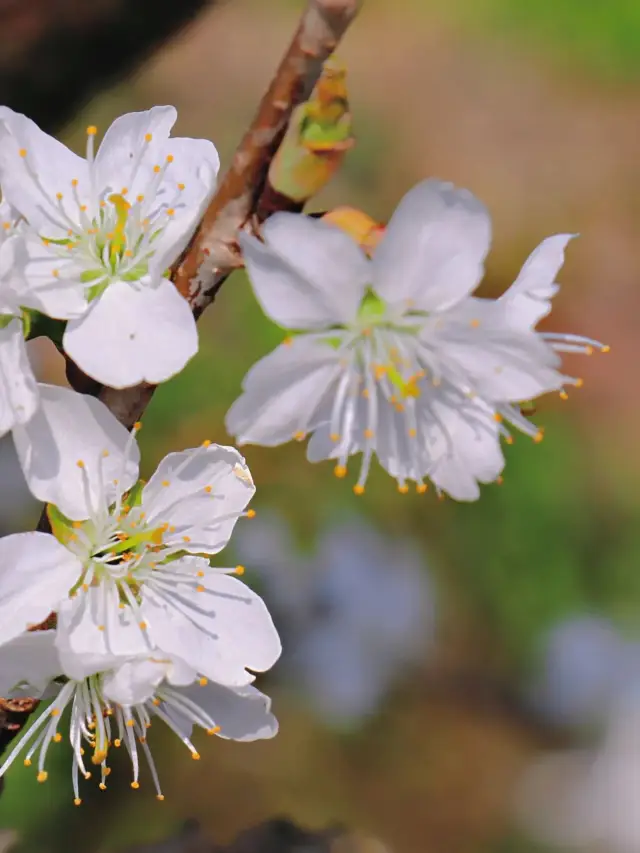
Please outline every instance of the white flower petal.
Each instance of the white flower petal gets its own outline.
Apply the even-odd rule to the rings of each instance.
[[[497,302],[505,313],[506,322],[512,327],[518,329],[531,329],[551,311],[551,300],[560,287],[554,280],[564,261],[564,252],[569,240],[578,235],[560,234],[545,239],[533,252],[526,261],[514,283]]]
[[[494,419],[492,410],[478,399],[470,402],[464,410],[438,402],[434,403],[432,408],[437,414],[437,421],[430,417],[431,423],[426,423],[424,427],[428,437],[425,452],[433,462],[429,476],[438,487],[456,500],[467,501],[476,500],[480,494],[478,483],[488,483],[496,480],[505,465],[498,435],[498,426]]]
[[[141,658],[128,661],[105,674],[102,681],[102,687],[105,698],[125,707],[143,703],[152,698],[157,687],[164,678],[169,665],[167,660],[148,658]]]
[[[34,415],[38,402],[38,387],[28,357],[24,339],[22,321],[16,318],[0,329],[0,436],[18,424],[24,424]]]
[[[264,602],[257,594],[236,578],[211,570],[202,578],[203,592],[196,592],[186,587],[178,587],[170,600],[154,591],[149,583],[142,590],[141,612],[148,627],[149,636],[158,648],[180,658],[201,674],[219,683],[234,686],[247,685],[254,677],[246,670],[263,671],[270,668],[279,657],[281,650],[280,640]]]
[[[32,493],[40,500],[55,504],[69,518],[80,520],[93,514],[87,504],[88,496],[94,511],[99,507],[113,502],[116,494],[115,479],[119,482],[118,488],[123,491],[131,487],[138,478],[139,449],[127,431],[100,401],[90,396],[79,394],[70,389],[40,384],[40,406],[27,424],[13,428],[13,436],[20,463]],[[84,467],[78,467],[78,461],[83,461]]]
[[[69,322],[63,340],[65,351],[87,375],[113,388],[126,388],[145,381],[155,385],[165,381],[180,371],[197,352],[198,340],[196,324],[188,304],[169,281],[163,279],[157,287],[146,286],[138,287],[125,282],[115,282],[110,285],[84,317]]]
[[[55,319],[68,319],[80,316],[87,310],[88,305],[85,294],[85,285],[79,280],[85,268],[79,264],[77,259],[71,252],[69,257],[61,257],[53,243],[47,245],[34,233],[26,233],[25,237],[26,263],[24,273],[27,280],[20,293],[20,305],[37,310]]]
[[[152,178],[154,166],[164,163],[166,142],[177,117],[177,110],[171,106],[155,106],[151,110],[129,113],[118,117],[107,130],[96,155],[93,170],[94,182],[99,191],[110,189],[112,193],[119,193],[125,185],[133,198],[139,193],[145,191]]]
[[[352,322],[355,318],[367,285],[371,279],[370,263],[358,245],[339,228],[317,219],[313,219],[300,214],[276,213],[263,226],[264,243],[245,234],[240,233],[239,238],[246,265],[255,294],[265,313],[283,327],[297,329],[313,329]]]
[[[404,196],[393,215],[373,258],[373,286],[375,293],[390,304],[425,311],[441,311],[451,306],[475,289],[482,277],[484,269],[483,262],[490,246],[491,226],[487,209],[470,192],[436,180],[427,180],[417,185]]]
[[[243,380],[244,392],[232,405],[225,418],[226,429],[241,444],[252,443],[268,446],[274,446],[289,441],[298,433],[309,433],[317,423],[317,416],[322,399],[342,371],[339,354],[328,344],[301,336],[295,336],[290,343],[282,345],[254,365]]]
[[[278,730],[278,723],[271,711],[271,699],[250,685],[233,689],[210,682],[203,686],[195,685],[178,690],[179,694],[195,703],[205,711],[221,730],[215,734],[225,739],[247,742],[274,737]],[[192,723],[181,714],[172,709],[172,717],[179,717],[177,721],[186,736],[191,736]]]
[[[214,554],[223,549],[230,539],[235,523],[255,493],[255,487],[243,457],[232,447],[211,444],[168,455],[161,462],[142,492],[141,507],[146,514],[146,523],[152,526],[166,524],[176,530],[164,532],[163,540],[167,545],[176,544],[182,549],[196,553]]]
[[[0,185],[5,199],[18,210],[41,235],[51,238],[66,237],[68,228],[76,222],[78,208],[76,199],[86,202],[88,198],[89,184],[89,172],[86,161],[79,157],[58,141],[44,132],[30,119],[5,107],[0,107]],[[78,182],[75,195],[72,190],[72,180]],[[62,199],[57,199],[57,193],[62,193]]]
[[[6,698],[14,698],[18,696],[27,696],[40,697],[53,678],[61,674],[62,669],[54,643],[56,632],[52,630],[27,632],[0,646],[0,695]]]
[[[154,242],[154,253],[149,262],[151,276],[161,276],[173,264],[187,244],[195,230],[215,190],[220,161],[215,146],[209,140],[173,138],[166,143],[166,156],[171,156],[173,160],[157,196],[157,202],[175,210],[162,232]],[[182,189],[178,188],[176,181],[180,183]]]
[[[18,636],[29,628],[42,622],[66,597],[81,573],[81,565],[75,556],[56,540],[52,535],[38,532],[26,532],[0,538],[0,645]]]
[[[58,611],[58,618],[56,643],[64,674],[73,679],[80,680],[95,673],[107,670],[122,663],[123,658],[148,654],[150,646],[129,608],[120,609],[118,594],[114,587],[107,589],[103,583],[100,587],[91,587],[86,591],[79,590],[74,598],[63,602]]]

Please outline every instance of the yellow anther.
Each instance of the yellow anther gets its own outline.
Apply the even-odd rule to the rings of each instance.
[[[56,732],[53,737],[54,742],[58,743],[62,741],[62,734],[58,732]]]
[[[398,492],[402,494],[407,494],[409,491],[409,486],[405,483],[403,484],[398,484],[397,489]]]
[[[63,198],[63,193],[59,192],[57,193],[56,194],[56,199],[58,200],[62,200]]]
[[[365,488],[363,485],[357,484],[353,487],[353,490],[356,495],[360,495],[364,494]]]
[[[85,465],[84,461],[80,459],[81,460],[77,460],[76,464],[78,468],[82,469],[86,466]]]
[[[127,249],[124,253],[124,256],[129,258],[133,257],[133,253],[132,251]]]
[[[185,188],[185,184],[183,183],[179,183],[178,182],[177,187],[179,191],[183,191]]]
[[[306,438],[306,433],[302,431],[296,431],[293,436],[294,440],[298,441],[302,441]]]
[[[501,474],[496,479],[496,484],[501,485],[503,484],[504,480]]]
[[[424,483],[419,483],[417,484],[416,485],[416,489],[417,493],[422,494],[426,493],[428,489],[428,484]]]
[[[369,390],[365,388],[362,392],[362,397],[366,399],[370,399],[368,398],[370,397]]]
[[[81,205],[80,204],[80,209],[82,212],[86,212],[87,208],[87,205],[83,205],[85,204]]]
[[[204,491],[208,494],[210,494],[212,491],[212,486],[208,485],[204,487]]]
[[[138,781],[133,781],[130,783],[130,787],[135,790],[136,790],[140,787]]]
[[[562,400],[567,400],[569,397],[568,393],[564,390],[563,390],[559,392],[559,395]]]
[[[52,717],[56,717],[60,715],[60,709],[55,707],[50,710],[50,714]]]
[[[97,127],[93,125],[86,127],[86,131],[87,135],[92,136],[97,134]]]
[[[140,628],[140,629],[145,630],[148,628],[146,621],[143,620],[138,623]]]
[[[127,187],[123,187],[120,192],[120,195],[124,196],[128,194],[129,190]]]
[[[161,166],[159,165],[155,165],[153,168],[154,173],[158,174],[161,170]]]
[[[144,141],[148,143],[152,141],[153,136],[151,133],[147,133],[146,135],[145,133]]]
[[[585,353],[588,357],[589,356],[593,355],[594,351],[593,347],[591,346],[587,346],[585,349]]]
[[[287,346],[291,346],[293,343],[293,338],[289,336],[282,341],[283,345]]]
[[[32,762],[31,759],[27,758],[25,758],[23,762],[24,766],[27,767],[31,766]]]
[[[97,626],[99,631],[104,632],[105,630],[105,625],[101,625],[103,624]]]
[[[241,565],[237,565],[235,568],[235,574],[240,576],[244,574],[245,572],[245,567]]]
[[[164,487],[169,487],[170,485],[170,481],[166,480],[163,480],[161,484]]]
[[[120,748],[122,742],[121,739],[117,738],[115,740],[114,738],[113,744],[115,748]]]
[[[409,436],[409,437],[414,438],[417,436],[417,430],[414,428],[410,428],[408,432]]]
[[[398,412],[403,412],[405,407],[404,406],[402,403],[399,403],[395,404],[395,410]]]
[[[374,432],[372,429],[368,428],[364,430],[364,437],[367,439],[372,439],[374,436]]]
[[[505,442],[510,445],[511,445],[514,443],[514,439],[512,435],[508,434],[510,435],[505,436]]]
[[[23,148],[19,149],[19,156],[22,158],[26,158],[27,154],[27,150]]]
[[[140,736],[138,739],[138,741],[142,744],[146,743],[147,739],[146,736]]]
[[[163,794],[157,794],[155,798],[159,801],[164,801],[165,797]]]
[[[221,727],[219,726],[215,726],[206,730],[206,734],[210,736],[216,734],[221,731]]]
[[[74,798],[73,802],[75,806],[80,806],[82,803],[82,799],[80,798]]]
[[[106,759],[107,755],[107,750],[96,750],[92,756],[91,760],[94,765],[99,765]]]
[[[203,585],[199,585],[196,587],[196,591],[200,593],[205,591],[205,587]]]
[[[579,388],[583,387],[585,381],[581,378],[577,378],[574,383],[574,387]]]
[[[9,222],[3,222],[3,228],[6,230],[10,230],[11,226],[11,223]]]
[[[38,773],[36,778],[39,783],[42,783],[46,781],[48,777],[48,773],[47,772],[43,770]]]
[[[480,325],[480,320],[476,318],[475,318],[470,321],[470,326],[473,328],[478,328]]]
[[[142,424],[140,421],[136,421],[133,426],[133,430],[138,431],[142,429]]]
[[[75,178],[71,180],[71,186],[74,187],[74,188],[78,186],[78,179]]]
[[[331,433],[330,436],[331,441],[334,442],[338,442],[340,439],[340,435],[337,433]]]
[[[204,577],[205,577],[205,572],[201,570],[199,570],[196,574],[196,576],[201,578]]]
[[[191,753],[191,756],[193,760],[200,760],[200,755],[199,753],[194,751],[194,752]]]
[[[107,785],[103,782],[100,782],[98,786],[100,790],[104,790],[103,791],[107,789]]]
[[[611,351],[611,347],[608,345],[604,345],[600,348],[600,352],[604,354],[608,353]]]
[[[170,533],[174,533],[176,531],[176,527],[174,526],[169,526],[168,528],[168,532]]]
[[[385,376],[387,372],[387,368],[382,365],[377,365],[373,367],[373,372],[376,379],[380,380]]]
[[[83,773],[83,776],[85,780],[87,780],[91,778],[91,773],[87,771],[88,772]]]
[[[206,686],[208,683],[208,679],[204,676],[199,679],[199,685],[202,686]]]
[[[347,475],[347,470],[346,466],[338,464],[334,469],[334,475],[339,478],[343,478]]]
[[[495,412],[493,416],[495,421],[498,423],[500,423],[503,421],[503,417],[499,412]]]
[[[168,154],[166,157],[166,162],[168,163],[172,163],[174,160],[174,158],[172,154]]]
[[[255,517],[256,515],[256,511],[253,509],[249,509],[246,514],[247,518],[251,519]]]
[[[187,543],[191,541],[191,537],[190,537],[186,535],[182,537],[184,542]]]
[[[540,443],[544,439],[544,434],[543,430],[539,430],[535,435],[532,440],[536,443]]]
[[[174,216],[175,214],[175,209],[173,208],[169,208],[166,210],[166,214],[170,217]]]

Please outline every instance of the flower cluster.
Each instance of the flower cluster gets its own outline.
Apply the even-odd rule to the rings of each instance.
[[[270,669],[281,654],[280,640],[265,603],[240,577],[244,568],[214,565],[256,490],[247,464],[235,448],[210,443],[167,455],[147,483],[139,477],[138,423],[129,432],[99,399],[35,380],[24,341],[45,330],[71,363],[100,385],[122,390],[142,382],[157,384],[179,372],[199,348],[192,308],[170,281],[170,271],[187,245],[214,190],[220,161],[209,141],[169,137],[177,112],[168,106],[117,118],[96,149],[96,127],[87,128],[86,157],[78,157],[24,116],[0,107],[0,437],[10,432],[29,491],[46,505],[47,526],[0,538],[0,695],[40,697],[49,704],[20,735],[0,768],[0,776],[20,755],[44,782],[49,746],[69,735],[74,801],[81,803],[80,780],[95,771],[106,788],[111,750],[123,746],[131,758],[133,788],[139,787],[141,757],[148,763],[158,798],[163,796],[146,734],[159,719],[199,758],[191,737],[194,726],[224,738],[244,741],[273,736],[278,728],[267,697],[253,686],[256,674]],[[256,296],[267,315],[289,331],[283,344],[251,369],[226,424],[239,443],[274,445],[309,435],[309,460],[334,459],[336,476],[345,477],[350,456],[363,454],[355,494],[363,493],[374,455],[406,493],[411,480],[422,493],[431,479],[438,491],[464,501],[479,497],[479,484],[498,480],[504,464],[501,446],[516,428],[538,441],[543,433],[522,414],[521,402],[582,384],[562,372],[560,353],[606,351],[599,342],[569,334],[539,333],[535,326],[549,311],[569,234],[547,238],[531,255],[513,285],[498,300],[475,297],[490,242],[490,222],[485,207],[468,192],[430,179],[407,193],[386,228],[345,207],[323,219],[277,212],[257,236],[241,233],[238,239]],[[338,664],[320,693],[338,688],[338,715],[357,716],[373,707],[401,662],[412,660],[432,631],[432,607],[413,552],[387,548],[377,536],[354,538],[352,528],[328,539],[321,557],[323,575],[309,595],[334,603],[370,586],[367,606],[343,608],[343,634],[312,624],[291,658],[308,678],[324,673],[327,657]],[[396,561],[393,581],[383,571]],[[323,694],[313,700],[332,711]]]
[[[94,152],[96,128],[88,127],[86,159],[78,157],[23,116],[0,108],[0,182],[3,194],[0,236],[0,434],[11,432],[22,471],[32,495],[47,503],[48,532],[17,533],[0,538],[0,694],[7,697],[25,695],[49,700],[45,709],[22,733],[0,767],[0,775],[21,755],[26,766],[36,763],[38,781],[45,781],[48,749],[67,733],[73,751],[72,781],[75,803],[81,803],[79,780],[97,770],[100,788],[106,787],[111,750],[122,745],[131,756],[133,789],[139,786],[141,757],[147,760],[159,800],[163,795],[147,740],[147,730],[156,719],[166,724],[198,759],[190,734],[195,725],[223,738],[249,740],[274,736],[278,728],[267,697],[254,687],[255,674],[269,669],[280,655],[280,641],[264,602],[240,578],[243,567],[214,567],[213,559],[227,544],[238,519],[254,513],[246,508],[256,489],[243,457],[233,448],[210,443],[168,455],[148,482],[139,479],[138,428],[128,432],[98,399],[35,381],[24,343],[44,314],[61,333],[55,343],[91,378],[115,388],[165,380],[180,370],[197,350],[197,335],[192,310],[165,275],[188,241],[215,186],[219,160],[211,142],[168,137],[176,116],[174,108],[159,107],[117,119]]]

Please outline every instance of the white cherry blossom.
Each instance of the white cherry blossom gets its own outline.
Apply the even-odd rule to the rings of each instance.
[[[50,746],[63,740],[63,731],[68,728],[68,737],[72,750],[71,778],[75,805],[81,805],[79,778],[89,779],[94,769],[99,775],[99,788],[106,789],[110,768],[107,763],[111,749],[125,747],[132,764],[132,788],[139,789],[140,761],[143,756],[148,765],[158,800],[164,799],[148,740],[149,730],[157,719],[163,722],[181,739],[195,760],[201,758],[190,738],[194,726],[225,739],[248,741],[273,737],[277,732],[277,721],[271,713],[269,698],[251,686],[229,687],[211,682],[175,656],[157,652],[133,658],[106,657],[98,662],[101,667],[82,679],[60,680],[65,673],[56,642],[56,631],[25,633],[0,648],[0,693],[6,697],[19,695],[44,696],[51,701],[44,711],[26,727],[0,767],[0,777],[22,753],[25,766],[35,765],[39,783],[47,780],[46,760]],[[70,717],[63,716],[68,708]]]
[[[269,669],[280,654],[280,641],[262,599],[232,574],[241,574],[243,568],[211,568],[208,557],[225,548],[238,517],[253,514],[245,509],[255,490],[248,468],[237,450],[205,442],[201,447],[167,455],[147,484],[137,483],[139,454],[134,429],[124,451],[95,445],[83,459],[74,454],[74,438],[84,430],[81,418],[72,429],[64,416],[50,423],[51,441],[58,444],[60,462],[49,490],[57,490],[56,505],[48,508],[53,534],[35,532],[16,534],[0,539],[0,643],[10,640],[55,611],[58,617],[58,644],[66,674],[81,679],[94,670],[96,660],[108,655],[136,655],[158,647],[179,656],[205,676],[234,687],[253,681],[252,672]],[[66,446],[57,434],[67,432]],[[35,444],[46,455],[49,448]]]
[[[371,260],[347,234],[331,224],[296,214],[277,213],[263,225],[263,240],[240,234],[246,266],[257,298],[266,314],[281,326],[296,332],[250,369],[243,383],[243,393],[227,413],[227,428],[240,444],[253,443],[271,446],[310,435],[308,460],[336,459],[336,476],[345,476],[350,455],[363,453],[355,493],[363,493],[373,456],[397,481],[400,492],[408,491],[407,481],[415,481],[419,493],[427,489],[426,478],[457,500],[475,500],[479,495],[479,484],[498,480],[504,464],[500,438],[510,441],[511,426],[539,441],[543,434],[521,414],[518,403],[548,392],[579,386],[582,380],[562,374],[559,353],[608,349],[593,341],[572,335],[536,333],[534,326],[550,309],[550,299],[558,289],[555,278],[571,235],[557,235],[544,240],[528,259],[513,286],[497,301],[470,296],[481,280],[491,232],[489,216],[483,205],[469,192],[432,179],[417,185],[403,198]]]
[[[149,111],[127,114],[117,119],[108,130],[97,152],[93,153],[97,128],[87,128],[86,158],[79,157],[24,116],[0,107],[0,181],[5,197],[28,222],[23,234],[28,257],[25,272],[30,288],[37,292],[42,313],[68,321],[63,340],[64,350],[88,376],[115,388],[127,387],[143,381],[158,383],[177,373],[197,350],[197,331],[189,306],[164,274],[188,242],[214,189],[220,159],[211,141],[168,137],[177,115],[174,107],[155,107]]]

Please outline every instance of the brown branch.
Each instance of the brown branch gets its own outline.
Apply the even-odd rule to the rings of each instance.
[[[241,265],[236,239],[237,231],[250,223],[255,226],[270,163],[283,137],[294,108],[308,98],[316,83],[323,65],[358,12],[362,0],[309,0],[294,37],[254,118],[233,159],[231,167],[223,179],[188,247],[173,269],[172,280],[189,302],[196,319],[213,300],[216,292],[229,274]],[[123,390],[117,390],[101,385],[83,374],[74,363],[67,360],[67,377],[74,390],[99,397],[122,424],[130,428],[139,420],[154,393],[155,387],[146,383]],[[28,713],[7,725],[3,725],[2,710],[7,700],[0,699],[0,753],[26,723]],[[50,530],[44,511],[37,529]]]

